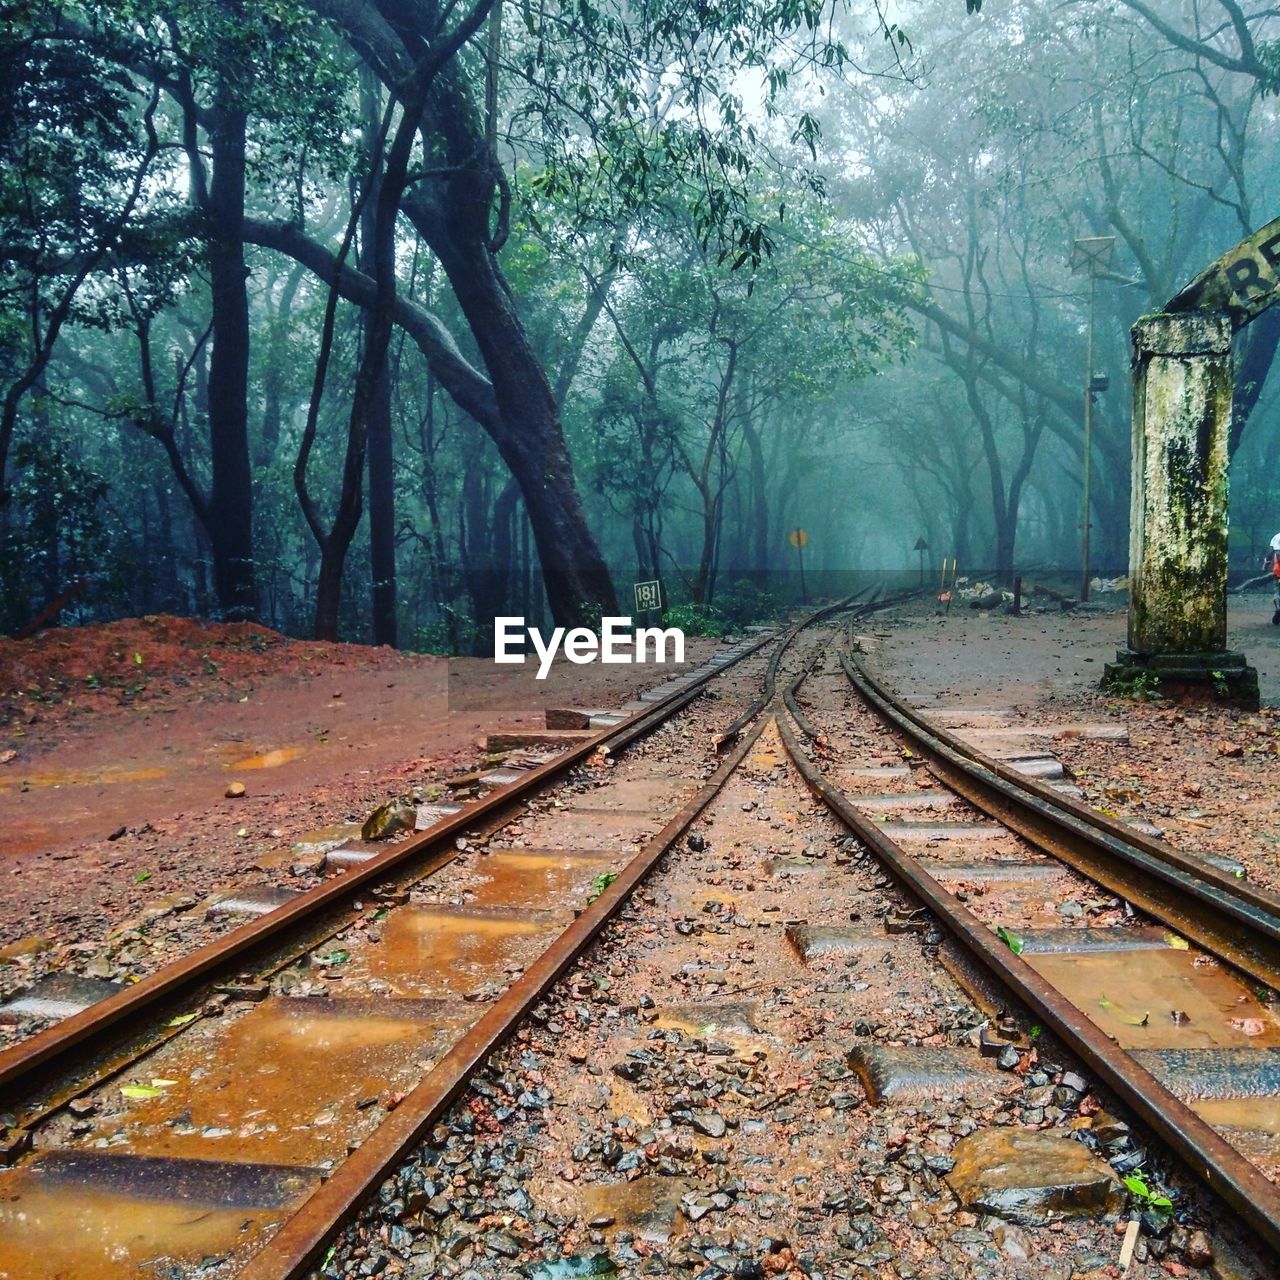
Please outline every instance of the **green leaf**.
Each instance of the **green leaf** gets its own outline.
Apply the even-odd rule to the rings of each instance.
[[[330,953],[327,957],[321,957],[321,963],[332,966],[340,965],[346,963],[350,958],[350,953],[348,950],[339,948]]]
[[[1022,939],[1011,931],[1002,926],[997,928],[996,932],[998,937],[1005,943],[1014,954],[1021,954],[1024,948],[1024,944]]]
[[[1148,1025],[1150,1014],[1148,1010],[1139,1018],[1125,1013],[1103,994],[1100,998],[1099,1002],[1102,1008],[1113,1015],[1120,1021],[1133,1026],[1144,1026]]]
[[[135,878],[135,883],[142,883],[152,878],[152,872],[140,872]]]
[[[175,1028],[188,1025],[195,1020],[199,1015],[196,1013],[188,1013],[174,1017],[166,1023],[166,1027]]]
[[[592,890],[587,899],[588,904],[592,903],[598,899],[605,889],[617,879],[617,874],[609,872],[596,876],[592,883]]]
[[[162,1096],[164,1091],[157,1087],[138,1085],[127,1085],[121,1087],[120,1093],[126,1098],[138,1100],[158,1097]]]

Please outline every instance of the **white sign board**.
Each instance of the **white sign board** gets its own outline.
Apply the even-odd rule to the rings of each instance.
[[[634,584],[635,607],[637,612],[656,611],[660,610],[662,606],[660,581],[654,580]]]

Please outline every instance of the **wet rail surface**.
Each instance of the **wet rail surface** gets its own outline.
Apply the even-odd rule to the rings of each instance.
[[[0,1178],[0,1276],[93,1279],[141,1274],[276,1277],[307,1274],[333,1233],[414,1143],[715,794],[759,733],[730,725],[736,744],[718,765],[645,735],[674,720],[728,666],[760,664],[771,641],[755,636],[649,695],[631,718],[522,777],[494,776],[491,794],[385,853],[352,846],[329,855],[346,872],[293,899],[267,891],[230,906],[250,922],[172,967],[80,1010],[0,1055],[0,1086],[6,1118]],[[829,607],[776,640],[763,678],[771,683],[787,646],[835,609]]]
[[[809,786],[861,841],[920,911],[898,926],[909,931],[936,927],[1096,1073],[1170,1150],[1274,1250],[1280,1243],[1280,1021],[1274,1011],[1276,938],[1280,901],[1216,864],[1172,848],[1080,803],[1060,764],[1049,753],[1011,749],[1003,760],[978,751],[900,700],[844,655],[823,676],[844,686],[803,706],[803,674],[783,694],[799,734],[778,715],[783,742]],[[1014,1060],[1030,1046],[1012,1030],[1007,1041],[993,1037],[986,1048]],[[799,948],[839,945],[838,928],[797,937]],[[872,1091],[875,1066],[864,1064]]]

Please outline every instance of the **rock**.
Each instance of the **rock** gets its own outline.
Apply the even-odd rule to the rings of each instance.
[[[1030,1239],[1020,1227],[1007,1222],[1000,1222],[992,1232],[992,1238],[1001,1251],[1006,1257],[1017,1260],[1027,1260],[1031,1257],[1032,1245]]]
[[[1212,1246],[1205,1232],[1201,1230],[1197,1230],[1191,1233],[1183,1256],[1190,1265],[1202,1267],[1208,1265],[1213,1261],[1214,1253]]]
[[[1106,1145],[1128,1137],[1130,1133],[1130,1128],[1128,1124],[1105,1111],[1098,1111],[1093,1118],[1092,1131],[1097,1137],[1100,1142]]]
[[[371,841],[381,840],[404,831],[413,832],[416,826],[417,811],[415,805],[399,799],[386,802],[374,809],[361,828],[361,835],[364,840]]]
[[[997,1059],[997,1065],[1001,1070],[1012,1071],[1020,1064],[1020,1053],[1015,1045],[1007,1045],[1001,1051]]]
[[[689,1122],[696,1131],[712,1138],[722,1138],[726,1131],[726,1121],[719,1113],[710,1111],[695,1111],[690,1114]]]
[[[226,798],[241,798],[246,795],[247,789],[243,783],[236,781],[229,784],[224,793]]]
[[[1055,1132],[997,1128],[982,1130],[957,1142],[954,1152],[956,1166],[945,1179],[965,1208],[987,1213],[1021,1225],[1037,1225],[1062,1215],[1097,1215],[1118,1210],[1123,1202],[1122,1184],[1109,1167],[1090,1153],[1083,1144]]]

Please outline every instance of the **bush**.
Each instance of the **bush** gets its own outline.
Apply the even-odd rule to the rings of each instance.
[[[691,603],[685,603],[667,608],[662,617],[663,627],[676,627],[682,630],[686,636],[721,636],[727,628],[726,620],[720,612],[713,607]]]
[[[739,579],[730,585],[717,599],[717,607],[724,619],[735,628],[772,621],[783,611],[779,597],[769,591],[762,589],[749,579]]]

